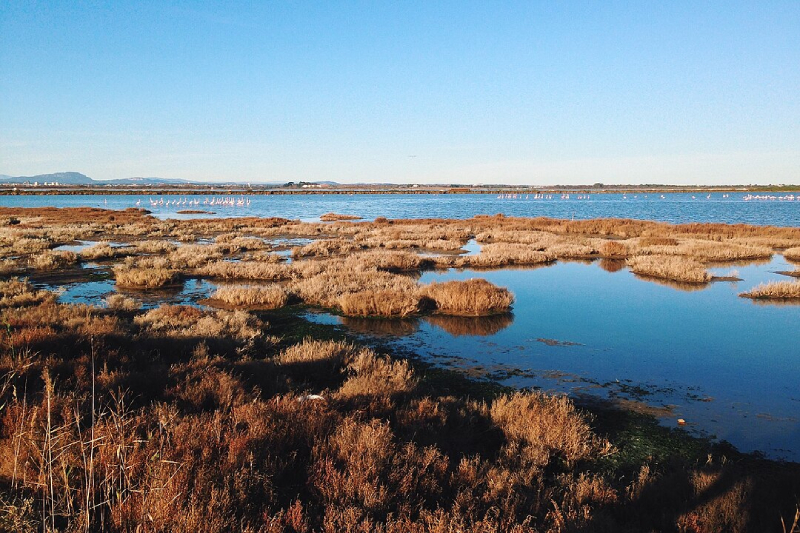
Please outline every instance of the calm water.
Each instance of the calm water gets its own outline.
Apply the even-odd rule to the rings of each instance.
[[[673,426],[682,417],[690,430],[728,440],[744,451],[761,450],[771,457],[800,461],[800,347],[800,305],[761,305],[736,296],[763,281],[790,279],[774,273],[795,268],[777,254],[772,262],[711,270],[722,276],[735,269],[743,282],[716,282],[701,290],[691,290],[639,279],[626,269],[600,269],[603,263],[560,262],[544,268],[424,273],[421,282],[482,277],[509,289],[517,296],[512,315],[480,319],[434,317],[401,321],[345,319],[321,313],[308,314],[311,320],[343,324],[355,332],[375,336],[399,348],[410,349],[438,364],[461,368],[474,375],[494,378],[511,385],[641,402],[662,409],[662,423]],[[201,202],[210,197],[163,197],[167,199],[198,199],[200,206],[151,206],[149,197],[123,196],[0,196],[0,206],[91,206],[121,209],[141,205],[162,218],[178,218],[177,209],[212,209],[216,216],[276,216],[313,221],[326,212],[354,214],[370,219],[379,216],[394,218],[464,218],[479,214],[505,213],[510,216],[546,216],[567,218],[622,217],[679,222],[723,222],[800,226],[800,201],[744,200],[744,195],[731,193],[728,198],[718,193],[710,196],[685,194],[643,195],[595,195],[587,199],[499,198],[487,195],[412,195],[250,196],[250,206],[206,206]],[[149,307],[164,303],[195,303],[215,289],[214,283],[189,279],[181,286],[167,291],[128,293]],[[62,284],[61,301],[101,304],[101,299],[116,289],[107,274],[89,282]],[[470,242],[469,251],[474,254],[480,247]]]
[[[85,206],[121,209],[138,206],[151,210],[155,216],[163,218],[194,218],[206,216],[273,216],[311,221],[328,212],[357,215],[369,220],[381,216],[392,218],[469,218],[475,215],[503,213],[509,216],[547,217],[584,219],[602,217],[613,217],[655,220],[675,223],[702,222],[744,223],[761,225],[800,226],[800,193],[778,193],[775,200],[745,200],[747,193],[714,193],[709,195],[673,193],[672,194],[624,195],[618,194],[570,195],[569,200],[556,195],[543,199],[535,199],[534,195],[519,195],[513,198],[484,194],[410,195],[401,194],[379,195],[254,195],[234,197],[234,205],[208,205],[206,201],[218,201],[224,197],[203,196],[68,195],[42,196],[0,196],[0,206],[49,206],[68,207]],[[177,210],[196,209],[214,211],[214,215],[179,215]],[[157,203],[162,200],[169,205],[151,205],[151,201]],[[777,197],[794,198],[793,200],[778,200]],[[170,205],[176,200],[180,205]]]
[[[624,269],[612,274],[600,268],[600,263],[561,263],[531,270],[457,271],[423,274],[421,282],[482,277],[511,290],[517,296],[512,317],[498,319],[487,325],[430,320],[397,321],[394,327],[374,321],[357,321],[321,314],[310,315],[311,320],[348,325],[358,332],[381,336],[389,345],[411,349],[429,360],[496,378],[509,385],[646,402],[649,406],[664,407],[662,423],[673,426],[684,417],[690,430],[730,441],[744,451],[763,450],[769,457],[800,460],[800,351],[796,340],[800,327],[800,306],[760,305],[737,295],[762,281],[788,279],[773,272],[794,268],[779,258],[768,264],[736,267],[743,282],[716,282],[701,290],[687,291],[641,279]],[[730,272],[731,268],[713,269],[718,275]]]

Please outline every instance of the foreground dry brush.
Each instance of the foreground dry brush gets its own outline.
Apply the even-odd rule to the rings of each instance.
[[[122,304],[122,311],[59,304],[19,279],[3,284],[4,304],[0,317],[9,328],[0,355],[0,531],[262,531],[267,532],[426,531],[779,531],[781,516],[790,520],[799,479],[793,468],[724,464],[712,459],[702,466],[641,465],[633,478],[609,467],[617,451],[592,428],[592,419],[564,397],[532,392],[492,395],[480,400],[444,393],[410,363],[347,342],[307,338],[286,344],[262,317],[242,311],[205,311],[189,306],[164,306],[143,312]]]
[[[481,217],[459,221],[438,220],[306,223],[282,219],[158,220],[139,210],[0,209],[0,218],[15,216],[15,223],[0,227],[0,319],[5,327],[0,348],[0,531],[128,531],[399,532],[780,531],[782,517],[791,523],[800,492],[798,467],[712,454],[688,462],[678,457],[652,457],[629,464],[588,416],[567,399],[530,391],[502,394],[443,380],[441,373],[343,340],[301,339],[302,318],[254,310],[283,306],[292,300],[330,308],[358,317],[431,315],[402,321],[406,328],[423,319],[456,335],[505,328],[513,295],[481,279],[421,285],[413,275],[435,265],[473,267],[546,263],[563,258],[602,259],[611,262],[677,264],[669,278],[724,260],[762,258],[780,250],[790,259],[800,245],[800,230],[707,224],[677,226],[628,220],[570,221]],[[186,276],[239,281],[243,285],[221,287],[215,296],[222,310],[169,304],[143,311],[137,296],[113,295],[100,307],[58,304],[55,294],[37,289],[24,277],[67,272],[91,259],[113,272],[118,285],[141,289],[171,284]],[[79,240],[99,243],[76,254],[53,249]],[[480,254],[463,257],[456,253],[472,238],[484,245]],[[285,239],[308,238],[319,244],[294,246],[280,244]],[[291,250],[295,260],[288,264],[277,253]]]

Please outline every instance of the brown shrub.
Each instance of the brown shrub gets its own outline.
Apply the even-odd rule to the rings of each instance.
[[[678,256],[636,256],[627,260],[627,264],[634,273],[645,276],[667,279],[687,283],[708,283],[712,277],[705,267],[691,258]]]
[[[789,248],[783,251],[783,256],[788,260],[793,261],[800,262],[800,247],[792,247],[794,248]]]
[[[754,299],[765,299],[788,300],[800,299],[800,281],[782,281],[778,282],[770,282],[765,284],[761,284],[748,292],[740,293],[739,296]]]
[[[324,214],[320,216],[320,220],[328,222],[337,221],[356,220],[360,220],[363,218],[355,215],[339,214],[331,212]]]
[[[176,270],[164,268],[132,267],[124,265],[118,265],[113,268],[113,272],[115,277],[117,286],[132,288],[155,288],[164,286],[177,284],[181,278],[180,273]]]
[[[176,250],[177,246],[173,243],[163,240],[147,240],[143,241],[137,241],[132,243],[132,245],[138,253],[161,254],[166,253],[170,253]]]
[[[363,252],[349,256],[344,263],[344,268],[351,268],[361,270],[366,270],[375,269],[392,272],[407,272],[421,270],[428,262],[426,259],[414,253],[399,251],[378,250],[374,251]]]
[[[128,311],[133,311],[141,309],[141,303],[133,298],[128,297],[118,293],[114,293],[106,297],[105,300],[108,308],[117,310]]]
[[[498,243],[483,245],[479,254],[460,258],[459,263],[464,266],[479,267],[497,267],[509,265],[534,265],[552,262],[556,257],[552,254],[547,252],[539,251],[529,245],[519,244]]]
[[[310,257],[329,257],[337,255],[347,254],[362,249],[362,245],[343,239],[332,239],[330,240],[317,240],[307,245],[293,248],[291,254],[293,258]]]
[[[643,247],[652,246],[678,246],[678,240],[674,238],[670,237],[641,237],[638,241],[638,245]]]
[[[407,361],[401,360],[393,361],[386,357],[380,357],[370,350],[363,350],[356,354],[352,362],[348,365],[347,370],[350,376],[344,383],[337,393],[339,397],[346,398],[359,396],[370,397],[391,396],[395,394],[408,392],[415,386],[416,382],[412,371]]]
[[[606,240],[603,244],[599,246],[599,254],[604,257],[624,257],[628,255],[628,249],[626,245],[618,241],[610,240]]]
[[[684,243],[679,246],[680,253],[684,255],[688,255],[702,261],[723,262],[742,260],[769,259],[773,253],[771,249],[763,247],[744,245],[728,242],[697,241],[693,240]]]
[[[490,409],[491,418],[503,432],[508,440],[533,464],[544,466],[549,462],[551,456],[558,456],[570,464],[609,453],[611,449],[607,441],[600,440],[593,433],[586,419],[576,411],[571,402],[564,396],[549,396],[536,392],[520,393],[500,397],[493,402]]]
[[[78,256],[74,252],[68,251],[44,251],[46,252],[37,253],[29,257],[28,262],[28,266],[37,270],[53,270],[65,267],[74,264],[78,261]]]
[[[226,250],[224,246],[216,244],[207,245],[191,244],[178,246],[174,251],[170,252],[168,258],[171,265],[175,268],[197,268],[210,262],[221,258]]]
[[[390,293],[396,295],[414,295],[419,287],[415,281],[405,276],[374,270],[368,270],[358,271],[351,268],[347,268],[343,262],[327,261],[306,265],[300,264],[295,267],[295,272],[301,273],[305,278],[294,282],[291,289],[306,303],[328,307],[337,307],[342,297],[349,294],[369,292],[376,293]]]
[[[278,285],[264,286],[226,286],[218,288],[211,296],[211,300],[216,300],[235,307],[241,307],[253,309],[275,309],[283,307],[288,303],[289,296],[284,288]]]
[[[196,270],[197,274],[214,278],[227,279],[245,279],[278,281],[288,279],[291,274],[291,270],[288,265],[262,262],[260,261],[243,261],[239,262],[221,261],[214,261]]]
[[[243,311],[233,311],[219,310],[212,312],[203,311],[194,307],[182,305],[162,305],[134,318],[134,323],[145,329],[147,334],[174,337],[214,337],[227,336],[239,339],[252,338],[261,335],[263,324],[255,317]]]
[[[0,281],[0,308],[7,307],[18,307],[39,304],[43,302],[55,302],[55,294],[49,291],[43,290],[35,290],[33,286],[28,282],[27,278],[12,278],[6,281]]]
[[[53,244],[50,240],[41,238],[33,238],[23,237],[14,239],[11,243],[11,247],[14,253],[33,254],[38,252],[42,252],[49,249]]]
[[[436,312],[449,315],[472,316],[488,315],[508,312],[513,302],[513,296],[507,289],[498,287],[483,279],[473,279],[466,281],[452,281],[440,283],[435,282],[422,288],[421,294],[436,303]]]
[[[128,247],[113,247],[107,242],[100,242],[93,245],[82,250],[79,255],[84,260],[94,260],[107,259],[125,256],[132,254],[133,250]]]
[[[284,365],[295,363],[326,362],[332,363],[335,367],[351,363],[355,357],[361,350],[352,344],[340,341],[327,341],[315,340],[307,337],[300,343],[295,344],[287,348],[275,358],[276,363]]]
[[[402,291],[386,290],[366,291],[344,294],[336,301],[337,305],[345,315],[353,316],[406,317],[421,312],[421,299],[419,295]]]

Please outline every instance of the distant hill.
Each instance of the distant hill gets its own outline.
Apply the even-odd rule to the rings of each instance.
[[[85,185],[96,184],[96,182],[82,173],[74,172],[57,172],[59,173],[44,174],[32,176],[19,176],[15,177],[3,175],[0,179],[1,183],[17,183],[21,184],[28,183],[56,183],[64,185]]]
[[[232,182],[205,182],[174,178],[144,177],[136,177],[106,180],[96,180],[77,172],[60,172],[56,173],[44,174],[32,176],[11,176],[0,174],[0,184],[32,184],[37,183],[41,185],[45,184],[72,185],[107,186],[149,186],[172,185],[241,186],[245,184],[259,186],[277,186],[284,185],[284,182]],[[335,186],[339,184],[331,181],[320,181],[316,182],[299,182],[318,185]]]

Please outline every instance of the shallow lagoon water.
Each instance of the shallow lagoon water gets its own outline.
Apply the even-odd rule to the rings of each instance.
[[[187,279],[175,286],[154,290],[117,290],[114,279],[92,281],[83,281],[61,284],[37,284],[47,289],[57,291],[59,302],[67,304],[83,304],[103,307],[105,303],[105,298],[112,294],[119,293],[139,301],[144,309],[153,308],[163,304],[180,305],[193,305],[203,307],[196,302],[207,297],[218,287],[215,283],[201,279]]]
[[[763,281],[789,279],[772,272],[789,268],[779,255],[773,262],[736,268],[743,282],[716,282],[700,290],[684,291],[635,276],[625,268],[612,274],[600,268],[598,263],[561,262],[549,267],[521,270],[427,272],[421,277],[421,283],[479,277],[509,288],[516,296],[512,320],[495,328],[476,329],[473,335],[436,324],[435,320],[419,320],[396,333],[386,334],[387,324],[377,326],[385,331],[370,331],[369,322],[359,321],[356,332],[381,335],[390,346],[408,349],[440,365],[458,367],[474,375],[484,373],[508,385],[608,398],[640,401],[663,409],[663,424],[675,426],[679,417],[685,419],[689,430],[729,441],[744,451],[762,451],[771,457],[800,460],[800,355],[796,338],[800,321],[800,306],[760,305],[737,295]],[[349,320],[327,315],[310,315],[312,320],[348,324]],[[720,268],[715,273],[726,274],[731,268]]]
[[[541,216],[568,219],[585,219],[603,217],[629,218],[677,223],[702,222],[744,223],[761,225],[800,226],[800,193],[775,193],[795,200],[779,201],[745,200],[747,192],[702,194],[676,193],[627,195],[613,194],[571,195],[564,199],[559,195],[550,195],[542,199],[535,199],[535,195],[449,194],[361,194],[237,195],[232,198],[250,200],[249,205],[209,206],[203,203],[215,197],[208,195],[174,195],[154,196],[132,195],[80,195],[0,196],[0,206],[15,207],[94,207],[116,209],[139,207],[151,210],[155,217],[178,219],[245,216],[278,217],[318,222],[320,215],[330,212],[357,215],[368,221],[380,216],[391,218],[469,218],[476,215],[503,213],[508,216],[537,217]],[[185,209],[210,210],[214,214],[178,214]],[[151,200],[158,201],[170,202],[187,200],[185,205],[151,205]],[[187,205],[196,200],[200,205]]]

